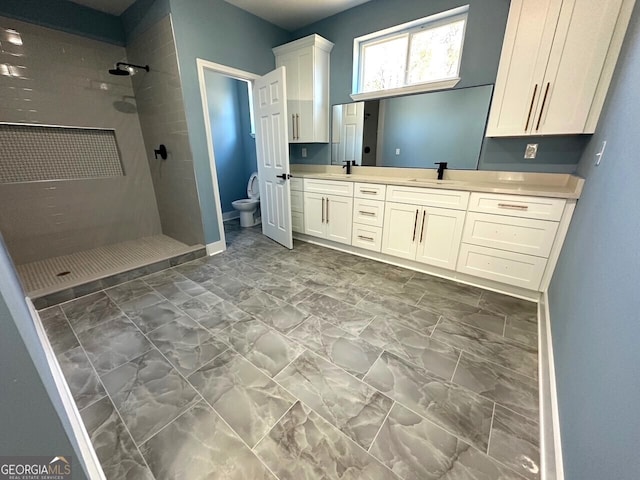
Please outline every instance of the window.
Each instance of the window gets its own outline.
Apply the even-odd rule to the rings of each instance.
[[[468,11],[468,5],[354,39],[354,99],[374,98],[412,92],[432,90],[451,87],[459,81],[458,77]]]

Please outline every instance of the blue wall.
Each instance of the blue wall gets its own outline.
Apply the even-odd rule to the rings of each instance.
[[[451,169],[476,169],[485,130],[487,115],[493,88],[489,85],[380,100],[382,114],[378,125],[384,133],[378,141],[382,148],[378,153],[379,161],[377,166],[434,168],[434,162],[447,161]],[[396,148],[400,148],[400,155],[396,155]]]
[[[208,156],[202,106],[197,75],[196,58],[202,58],[214,62],[258,74],[267,73],[275,67],[275,60],[271,48],[288,41],[290,37],[289,33],[275,26],[221,0],[170,0],[186,111],[190,142],[194,159],[198,189],[203,218],[206,242],[210,243],[220,240],[219,227],[217,223],[214,195]]]
[[[587,178],[585,189],[579,202],[550,288],[549,295],[565,473],[566,480],[638,480],[640,472],[640,296],[637,291],[640,284],[640,217],[636,203],[640,192],[640,168],[638,164],[640,109],[638,98],[638,79],[640,75],[640,8],[636,6],[598,130],[582,157],[578,172]],[[608,142],[601,166],[594,167],[595,155],[604,139]]]
[[[0,15],[75,34],[117,45],[125,46],[125,36],[123,27],[119,17],[98,11],[64,0],[1,0],[0,5]]]
[[[223,213],[228,212],[233,212],[232,201],[247,197],[247,182],[251,173],[256,170],[255,153],[255,143],[249,134],[249,108],[246,82],[239,81],[207,70],[205,77],[213,142],[222,209]],[[253,142],[253,156],[247,154],[251,149],[251,142]]]

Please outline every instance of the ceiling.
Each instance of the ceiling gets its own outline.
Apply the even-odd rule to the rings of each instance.
[[[371,0],[224,0],[227,2],[253,14],[289,31],[293,31],[315,22],[369,1]],[[107,13],[118,16],[122,14],[135,0],[70,0],[76,3]]]

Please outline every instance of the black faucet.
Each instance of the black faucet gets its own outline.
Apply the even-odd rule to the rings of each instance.
[[[438,165],[437,178],[439,180],[443,180],[444,170],[447,169],[448,162],[436,162],[435,165]]]
[[[345,161],[345,163],[342,168],[346,168],[347,171],[346,172],[348,175],[352,173],[351,170],[352,166],[356,166],[356,164],[355,160],[353,161]]]

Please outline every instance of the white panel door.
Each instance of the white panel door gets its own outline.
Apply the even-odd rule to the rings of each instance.
[[[415,259],[417,244],[417,235],[418,217],[422,207],[408,204],[402,204],[387,202],[385,208],[382,249],[382,253],[396,256],[412,260]]]
[[[418,223],[418,243],[416,261],[451,270],[455,269],[462,236],[463,229],[466,212],[458,210],[424,207],[419,214]]]
[[[343,115],[342,124],[342,133],[341,138],[339,158],[341,162],[346,161],[355,161],[357,165],[361,164],[362,158],[363,127],[364,125],[364,102],[357,102],[344,105],[342,111]]]
[[[293,248],[291,212],[290,184],[288,180],[290,172],[287,126],[286,84],[284,67],[280,67],[255,81],[253,94],[255,116],[257,161],[260,186],[262,229],[265,235],[290,249]]]
[[[341,243],[351,244],[352,233],[353,197],[331,196],[325,196],[326,239]]]

